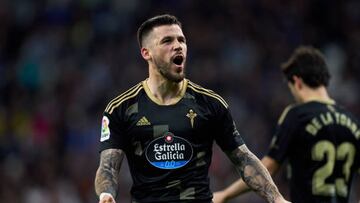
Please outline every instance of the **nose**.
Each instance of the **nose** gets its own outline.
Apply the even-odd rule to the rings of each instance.
[[[174,45],[174,50],[179,51],[181,51],[183,49],[181,43],[177,40],[175,40]]]

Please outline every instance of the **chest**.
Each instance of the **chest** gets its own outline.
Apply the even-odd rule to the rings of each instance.
[[[160,106],[150,101],[144,100],[145,101],[140,101],[136,104],[137,108],[137,112],[132,114],[127,118],[128,133],[134,136],[138,135],[147,136],[151,136],[154,138],[161,136],[166,132],[172,132],[176,136],[187,138],[195,133],[203,131],[214,121],[210,110],[205,107],[199,105],[194,101],[181,101],[174,105],[168,106]]]
[[[140,159],[147,163],[146,159],[151,163],[157,167],[166,168],[168,163],[175,163],[175,167],[180,167],[187,163],[195,153],[211,151],[213,141],[214,117],[209,109],[192,100],[182,100],[175,105],[167,106],[160,106],[146,100],[141,100],[127,110],[128,118],[125,120],[127,128],[125,129],[128,142],[128,158]]]
[[[126,111],[129,111],[126,121],[128,127],[126,130],[129,137],[132,142],[139,141],[145,144],[152,140],[163,136],[170,131],[175,136],[188,140],[189,142],[196,143],[206,138],[210,138],[209,134],[214,119],[210,110],[205,107],[200,105],[194,101],[181,101],[175,105],[167,106],[161,106],[147,100],[142,100],[135,104]]]

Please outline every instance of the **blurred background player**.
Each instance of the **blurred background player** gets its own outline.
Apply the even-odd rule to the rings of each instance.
[[[355,173],[359,170],[360,152],[360,124],[354,116],[330,98],[327,91],[330,75],[324,57],[317,48],[302,46],[297,48],[287,62],[282,65],[282,71],[287,81],[290,91],[298,104],[288,106],[279,119],[277,129],[268,153],[262,161],[272,175],[276,173],[286,158],[289,162],[291,173],[290,187],[291,201],[295,203],[326,203],[344,203],[348,202],[351,189],[351,184]],[[241,179],[222,191],[215,193],[214,198],[214,203],[222,203],[247,191],[247,187]]]

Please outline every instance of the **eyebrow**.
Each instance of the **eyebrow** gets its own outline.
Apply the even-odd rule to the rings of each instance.
[[[161,39],[160,42],[164,42],[163,41],[171,39],[172,40],[178,38],[182,40],[186,41],[186,40],[185,36],[180,35],[178,36],[166,36]]]
[[[170,36],[167,36],[163,37],[160,41],[162,42],[166,40],[173,39],[175,37]]]

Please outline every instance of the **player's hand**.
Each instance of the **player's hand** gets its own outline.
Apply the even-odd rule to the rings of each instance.
[[[275,203],[292,203],[286,200],[281,196],[275,199]]]
[[[100,198],[99,203],[116,203],[113,197],[109,194],[103,194],[105,195],[101,195]]]
[[[226,203],[227,201],[224,193],[220,191],[213,193],[213,200],[212,198],[213,203]]]

